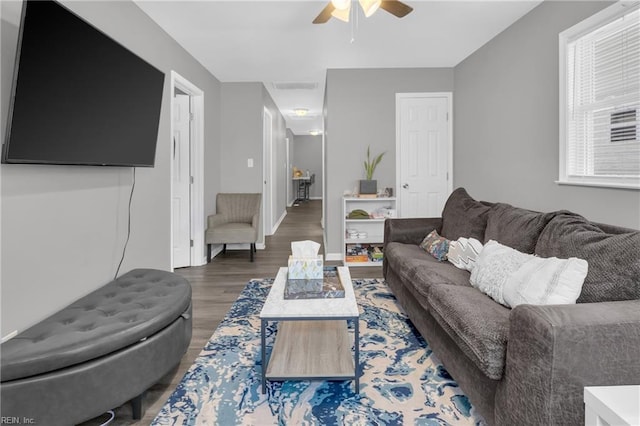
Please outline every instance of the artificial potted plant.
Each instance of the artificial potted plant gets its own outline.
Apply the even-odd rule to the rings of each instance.
[[[367,152],[367,158],[364,162],[364,166],[366,175],[366,180],[360,180],[360,194],[377,194],[377,180],[372,179],[374,172],[377,166],[381,161],[383,157],[386,152],[383,152],[376,157],[371,160],[370,153],[370,147],[368,147]]]

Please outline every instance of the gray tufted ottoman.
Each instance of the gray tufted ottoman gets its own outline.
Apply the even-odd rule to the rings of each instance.
[[[33,419],[33,423],[44,425],[72,425],[95,417],[130,400],[132,401],[134,418],[142,417],[142,393],[177,365],[187,349],[191,338],[191,287],[187,280],[170,272],[148,269],[135,269],[79,300],[1,345],[0,390],[2,416],[23,419]]]

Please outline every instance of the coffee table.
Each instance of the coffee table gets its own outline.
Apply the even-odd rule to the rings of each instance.
[[[262,394],[266,392],[266,380],[278,381],[291,380],[355,380],[355,392],[359,394],[359,313],[348,267],[338,267],[338,273],[345,291],[345,298],[307,299],[284,299],[284,291],[287,278],[287,267],[280,268],[260,314],[261,326]],[[266,328],[269,322],[278,322],[276,339],[267,364],[266,347]],[[348,321],[352,321],[354,330],[353,345],[348,331]]]

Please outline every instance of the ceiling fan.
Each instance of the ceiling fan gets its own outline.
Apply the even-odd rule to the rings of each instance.
[[[370,16],[380,8],[390,13],[399,18],[402,18],[411,12],[413,8],[398,0],[359,0],[360,5],[366,17]],[[352,0],[331,0],[313,21],[313,24],[319,24],[326,23],[332,16],[348,23],[349,21],[350,12]]]

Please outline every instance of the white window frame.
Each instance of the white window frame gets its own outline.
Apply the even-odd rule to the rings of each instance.
[[[567,132],[568,123],[567,110],[568,101],[567,70],[568,45],[575,40],[621,17],[632,10],[640,7],[640,1],[619,1],[559,34],[559,179],[554,183],[562,185],[573,185],[631,189],[640,190],[640,177],[579,176],[567,174],[567,157],[566,153],[568,149]]]

